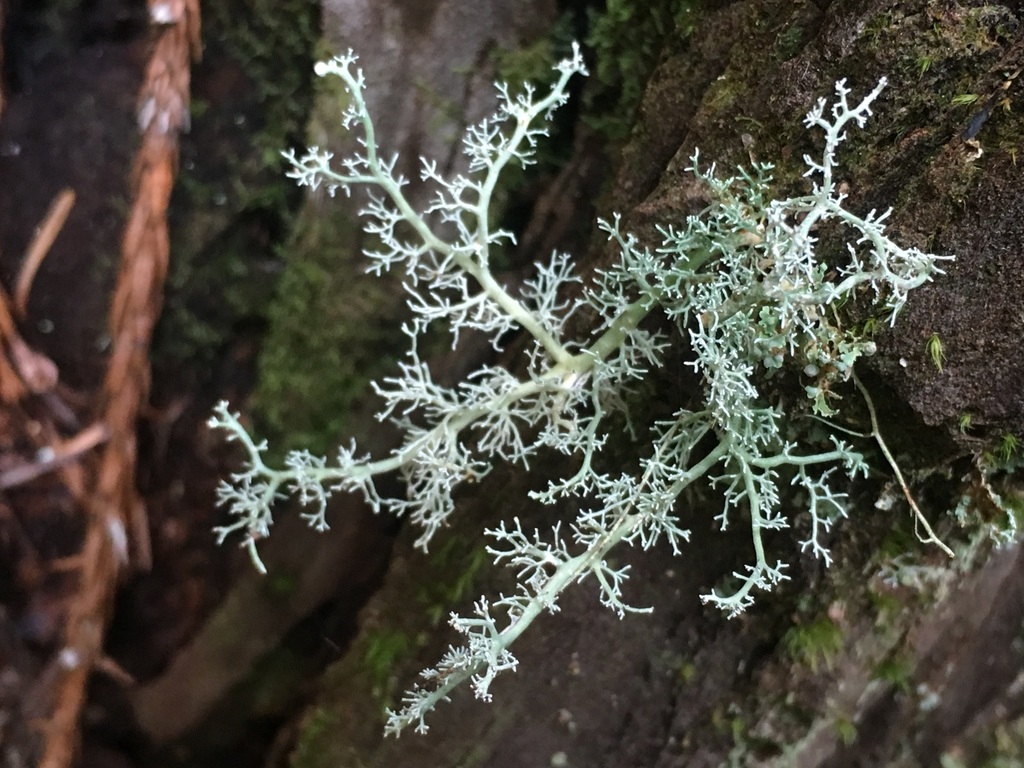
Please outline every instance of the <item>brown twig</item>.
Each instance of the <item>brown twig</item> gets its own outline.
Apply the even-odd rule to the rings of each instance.
[[[130,687],[134,686],[138,683],[133,676],[113,659],[105,655],[98,658],[95,664],[96,670],[103,673],[112,680],[123,687]]]
[[[6,291],[0,285],[0,340],[6,348],[7,354],[0,353],[0,397],[4,402],[15,403],[30,392],[41,393],[53,389],[58,379],[58,371],[55,364],[47,357],[30,349],[19,334],[11,309],[10,300]]]
[[[103,423],[95,423],[73,437],[54,446],[42,449],[37,456],[37,461],[18,465],[0,473],[0,489],[15,487],[61,467],[79,458],[85,453],[99,445],[109,437],[109,430]]]
[[[37,229],[27,250],[15,283],[14,296],[14,306],[19,317],[24,318],[27,313],[28,299],[35,276],[42,262],[45,258],[62,228],[75,202],[75,192],[70,189],[63,189],[55,198],[43,221]]]

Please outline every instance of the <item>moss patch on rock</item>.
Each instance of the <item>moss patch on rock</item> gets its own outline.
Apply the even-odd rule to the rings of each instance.
[[[330,454],[344,436],[369,427],[375,409],[369,384],[394,370],[394,361],[402,354],[404,338],[396,331],[405,312],[401,294],[394,282],[365,274],[366,261],[361,252],[362,234],[354,215],[337,201],[329,200],[320,205],[310,200],[300,217],[294,236],[286,250],[284,273],[268,312],[270,329],[264,345],[254,402],[262,430],[278,453],[293,448],[306,448],[318,454]]]
[[[276,248],[286,236],[301,195],[286,175],[281,149],[301,142],[312,101],[312,52],[319,34],[319,4],[310,0],[241,2],[237,0],[218,0],[203,6],[203,58],[194,69],[192,83],[192,130],[182,138],[180,170],[170,210],[172,254],[163,315],[154,344],[155,381],[160,389],[163,371],[174,371],[175,386],[203,385],[223,372],[225,351],[233,333],[250,323],[261,325],[281,267]]]

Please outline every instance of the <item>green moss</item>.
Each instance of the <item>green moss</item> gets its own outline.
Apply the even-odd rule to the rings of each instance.
[[[396,671],[400,665],[416,647],[410,635],[403,631],[383,628],[369,634],[366,640],[362,658],[362,667],[369,679],[372,695],[382,704],[389,704],[397,686]]]
[[[940,372],[942,372],[946,356],[943,344],[941,338],[936,331],[930,337],[926,344],[926,351],[934,367]]]
[[[279,249],[280,279],[265,309],[269,328],[261,350],[257,386],[252,400],[259,433],[267,437],[276,456],[294,448],[306,448],[317,454],[330,455],[345,434],[365,434],[372,422],[373,403],[369,401],[370,383],[393,372],[395,359],[402,353],[399,328],[404,314],[404,299],[394,282],[365,274],[367,261],[362,255],[365,237],[355,213],[356,206],[341,199],[309,199],[297,216],[289,240]],[[337,132],[339,115],[345,110],[349,97],[339,78],[317,78],[316,99],[307,130],[309,144],[328,145]],[[298,142],[277,142],[275,153]]]
[[[462,540],[456,536],[448,538],[432,547],[428,556],[432,568],[447,575],[442,581],[421,581],[415,598],[428,617],[432,626],[437,626],[454,606],[463,602],[472,595],[481,568],[491,560],[484,548]]]
[[[874,617],[873,623],[877,630],[885,631],[895,626],[900,616],[909,608],[894,592],[878,580],[872,580],[867,583],[867,609],[871,611]]]
[[[285,269],[269,311],[270,330],[264,344],[254,402],[261,433],[266,435],[276,451],[302,447],[321,454],[329,454],[358,418],[368,423],[372,404],[365,403],[370,381],[391,373],[402,343],[391,330],[401,324],[394,319],[403,301],[387,281],[365,274],[357,222],[342,208],[332,205],[321,213],[311,204],[301,217],[294,238],[285,251]]]
[[[727,70],[709,86],[705,93],[704,101],[702,107],[713,113],[721,114],[735,111],[742,112],[742,109],[734,109],[735,104],[741,103],[741,96],[745,88],[744,80],[738,72]]]
[[[308,754],[308,762],[294,761],[296,766],[337,765],[337,735],[332,731],[327,733],[321,728],[335,713],[330,702],[336,697],[342,701],[358,700],[361,709],[375,709],[372,731],[380,727],[385,709],[396,706],[395,695],[418,666],[417,655],[435,634],[437,626],[450,611],[463,605],[480,591],[480,571],[490,558],[479,544],[455,533],[436,544],[426,557],[416,558],[415,573],[409,573],[396,588],[401,590],[401,597],[387,614],[373,615],[346,655],[323,676],[325,695],[321,697],[322,704],[309,719],[299,738],[303,754]]]
[[[429,552],[425,570],[430,574],[416,581],[412,596],[415,606],[413,617],[419,623],[425,616],[430,630],[436,629],[454,607],[464,603],[476,593],[480,569],[491,560],[484,548],[455,535],[438,542]],[[384,704],[392,704],[391,698],[395,692],[396,672],[422,644],[419,639],[421,628],[402,622],[379,627],[367,635],[362,656],[362,671],[368,676],[374,697]]]
[[[1019,441],[1013,433],[1005,432],[994,440],[989,449],[983,452],[982,459],[984,465],[992,470],[1001,471],[1011,471],[1017,468],[1019,456]]]
[[[903,693],[911,691],[914,670],[912,664],[904,657],[898,656],[885,659],[874,668],[874,678],[891,686]]]
[[[246,76],[253,86],[255,100],[260,106],[259,131],[254,135],[256,156],[261,164],[280,167],[279,151],[301,139],[311,103],[312,52],[320,35],[319,4],[305,0],[254,0],[247,2],[231,0],[211,4],[204,11],[203,23],[213,37],[244,67]]]
[[[251,673],[241,685],[242,695],[239,701],[244,701],[244,711],[250,712],[257,716],[264,713],[279,713],[284,703],[293,699],[302,682],[307,676],[311,665],[309,658],[300,657],[295,651],[284,647],[278,647],[258,660]]]
[[[289,765],[293,768],[314,768],[323,764],[319,746],[324,739],[328,738],[338,724],[338,714],[325,707],[314,707],[306,716],[303,721],[303,725],[291,755]]]
[[[804,48],[807,31],[801,24],[793,24],[786,26],[776,39],[774,51],[775,55],[781,60],[787,60],[798,54]]]
[[[829,669],[843,647],[843,638],[841,630],[830,618],[822,617],[810,623],[796,625],[790,628],[782,638],[783,647],[792,659],[798,663],[809,666],[813,672],[818,673],[820,664]]]
[[[833,726],[837,737],[841,743],[847,746],[851,745],[857,739],[857,727],[849,718],[842,716],[837,716],[833,722]]]
[[[261,584],[267,591],[277,597],[288,597],[294,593],[298,585],[298,578],[294,574],[277,569],[268,574]]]
[[[494,54],[495,76],[497,81],[513,84],[528,82],[537,83],[553,81],[553,68],[560,56],[556,54],[556,43],[554,34],[540,38],[530,45],[516,49],[499,48]]]
[[[653,2],[639,2],[635,0],[609,0],[602,12],[592,12],[586,43],[593,49],[596,64],[586,106],[591,124],[612,139],[623,138],[631,128],[635,112],[650,74],[666,50],[679,47],[692,33],[698,18],[699,3],[692,0],[657,0]]]
[[[270,740],[253,739],[252,723],[257,722],[277,722],[297,705],[305,684],[318,666],[317,655],[304,643],[293,647],[279,646],[258,659],[248,671],[244,680],[235,685],[185,737],[158,751],[147,764],[164,768],[183,768],[206,764],[221,765],[256,764]]]
[[[973,416],[971,412],[964,412],[959,416],[958,425],[959,430],[962,434],[966,434],[972,429]]]
[[[1001,437],[998,452],[998,456],[1001,462],[1008,465],[1013,459],[1017,453],[1019,445],[1017,438],[1011,433],[1007,432]]]
[[[311,0],[289,0],[285,2],[226,0],[203,7],[203,57],[193,72],[192,130],[182,138],[180,169],[171,205],[171,260],[163,315],[154,346],[158,385],[163,370],[173,370],[179,382],[186,370],[202,385],[215,375],[225,354],[225,343],[241,326],[261,323],[280,268],[275,245],[284,239],[302,195],[285,173],[279,150],[300,142],[312,100],[312,51],[319,32],[319,5]]]

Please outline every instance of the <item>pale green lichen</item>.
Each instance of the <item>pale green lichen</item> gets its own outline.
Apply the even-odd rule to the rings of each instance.
[[[690,169],[713,203],[704,211],[660,230],[662,241],[653,251],[622,230],[618,218],[600,225],[619,252],[618,262],[597,275],[578,300],[567,299],[579,281],[568,257],[557,253],[514,292],[492,272],[491,252],[512,237],[491,225],[491,206],[500,175],[511,163],[530,163],[548,115],[565,100],[568,81],[585,70],[578,50],[557,67],[557,81],[549,91],[513,93],[499,85],[499,112],[466,132],[469,175],[447,178],[427,159],[420,175],[438,190],[425,214],[408,202],[394,159],[380,154],[363,97],[363,76],[352,53],[318,65],[317,74],[341,77],[352,98],[342,121],[360,134],[363,153],[335,163],[330,153],[314,148],[302,156],[288,154],[298,183],[347,194],[356,185],[371,187],[365,229],[380,247],[368,254],[373,272],[398,270],[404,277],[412,318],[405,329],[412,346],[397,372],[375,388],[385,404],[380,415],[405,435],[402,445],[385,458],[362,457],[354,443],[340,447],[333,461],[306,451],[291,451],[280,470],[264,462],[265,443],[256,442],[223,403],[211,421],[245,449],[245,466],[220,488],[220,499],[235,519],[218,530],[222,539],[238,532],[259,566],[255,543],[270,532],[273,502],[287,490],[305,504],[310,525],[325,528],[327,499],[338,490],[360,494],[371,507],[406,516],[423,531],[417,544],[425,549],[455,512],[455,490],[484,476],[498,460],[528,467],[545,451],[563,453],[577,469],[530,496],[552,506],[573,498],[578,514],[546,531],[529,529],[513,518],[488,531],[490,555],[516,572],[519,589],[492,602],[482,596],[470,617],[451,616],[451,625],[464,636],[404,699],[385,729],[394,734],[409,725],[425,731],[424,715],[461,683],[470,680],[478,698],[489,699],[492,679],[519,663],[508,648],[541,612],[555,611],[564,588],[592,576],[602,603],[621,614],[632,610],[621,594],[629,569],[615,565],[608,554],[622,542],[647,548],[660,540],[679,553],[690,536],[677,502],[684,490],[701,480],[720,490],[725,504],[716,519],[723,529],[740,517],[749,521],[753,560],[725,589],[713,589],[701,598],[733,617],[751,605],[755,595],[787,579],[786,564],[769,556],[764,532],[790,525],[782,503],[782,482],[796,486],[806,500],[812,528],[801,548],[829,563],[826,533],[846,513],[845,496],[830,484],[837,467],[850,476],[867,470],[862,454],[833,434],[818,452],[792,442],[784,409],[768,399],[764,381],[787,365],[805,373],[810,404],[821,414],[833,412],[833,388],[853,377],[857,358],[874,353],[874,343],[837,323],[834,308],[852,295],[871,297],[892,323],[910,293],[937,272],[939,257],[895,244],[885,233],[886,214],[847,211],[835,174],[835,153],[852,125],[863,125],[885,83],[852,104],[844,81],[837,82],[835,102],[819,101],[804,123],[825,135],[821,159],[805,158],[810,192],[779,200],[772,195],[770,164],[755,164],[724,178],[694,155]],[[668,340],[644,322],[657,313],[691,349],[689,364],[702,385],[698,404],[680,403],[671,417],[648,426],[652,447],[633,471],[605,471],[598,461],[624,394],[661,364]],[[461,333],[484,333],[499,350],[513,330],[529,339],[519,368],[482,367],[451,387],[436,382],[417,342],[434,322],[451,331],[455,350]],[[816,231],[825,223],[849,234],[845,259],[824,261],[816,255]],[[573,338],[567,320],[584,307],[599,320],[592,337]],[[399,498],[379,494],[376,479],[393,471],[403,476],[407,493]],[[885,451],[872,410],[873,435]]]

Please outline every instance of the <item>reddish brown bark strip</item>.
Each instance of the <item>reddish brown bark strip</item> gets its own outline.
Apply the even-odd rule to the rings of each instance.
[[[150,553],[142,502],[135,486],[137,418],[148,399],[150,386],[149,345],[161,304],[169,253],[166,213],[176,169],[179,131],[187,129],[191,54],[199,49],[199,0],[149,0],[149,12],[157,33],[139,99],[138,117],[142,140],[133,171],[134,202],[124,231],[118,279],[109,316],[112,349],[102,391],[102,420],[110,431],[87,500],[87,524],[79,585],[67,615],[64,646],[57,656],[65,671],[57,689],[53,714],[47,727],[41,768],[70,768],[80,739],[78,725],[89,675],[102,659],[102,643],[119,577],[130,567],[148,569]]]
[[[37,271],[61,230],[75,202],[75,192],[70,189],[63,189],[55,198],[45,218],[38,228],[27,250],[16,281],[14,292],[15,307],[18,315],[22,319],[26,316],[29,293]]]

